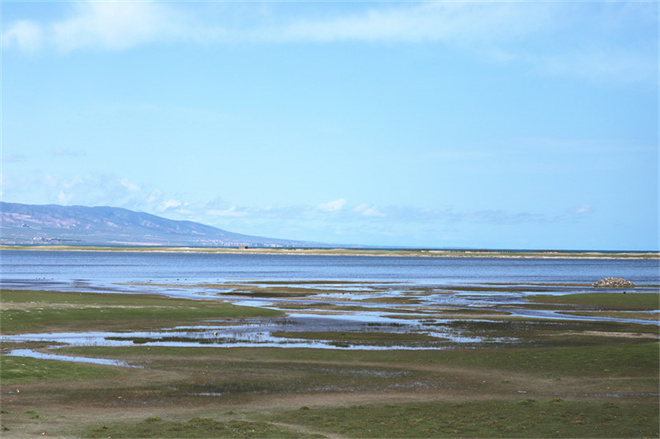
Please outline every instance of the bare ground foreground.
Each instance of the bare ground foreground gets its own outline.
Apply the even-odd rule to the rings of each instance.
[[[290,310],[239,307],[220,300],[187,300],[153,296],[2,290],[2,437],[327,437],[658,437],[658,287],[625,294],[539,297],[519,305],[522,315],[494,304],[488,308],[444,307],[435,309],[421,300],[426,291],[415,291],[381,306],[401,315],[394,323],[380,322],[358,328],[309,326],[306,319],[295,320],[296,313],[314,313],[324,317],[348,312],[314,297],[313,286],[300,284],[301,291],[261,283],[260,287],[244,285],[233,293],[276,295]],[[569,307],[572,313],[618,313],[616,317],[599,320],[537,319],[526,312]],[[38,353],[121,361],[112,365],[34,358]],[[235,337],[248,337],[270,331],[273,343],[244,343]],[[61,346],[44,336],[62,335]],[[302,293],[307,301],[292,304],[283,299],[299,299]],[[223,338],[223,328],[233,328],[231,338]],[[644,314],[644,319],[630,319],[634,313]]]

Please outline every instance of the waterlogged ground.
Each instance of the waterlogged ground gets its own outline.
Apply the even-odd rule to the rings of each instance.
[[[425,285],[396,282],[362,282],[337,280],[196,282],[183,280],[116,284],[104,291],[116,294],[24,290],[2,290],[2,437],[30,437],[34,435],[105,437],[658,437],[658,390],[659,286],[648,285],[629,289],[598,289],[586,284],[469,284]]]
[[[534,334],[560,328],[566,332],[575,327],[598,329],[613,322],[658,326],[657,288],[652,286],[638,287],[631,291],[595,288],[582,284],[547,284],[424,286],[389,283],[326,281],[243,281],[228,283],[205,284],[171,283],[121,284],[131,290],[226,301],[237,305],[281,311],[282,317],[231,320],[206,318],[201,324],[177,326],[149,331],[104,331],[40,333],[29,333],[3,337],[5,341],[35,341],[60,343],[72,346],[123,346],[133,344],[180,347],[206,346],[221,347],[237,346],[342,349],[438,349],[524,343]],[[572,303],[577,294],[591,299],[585,303]],[[608,297],[616,297],[616,303],[607,304]]]

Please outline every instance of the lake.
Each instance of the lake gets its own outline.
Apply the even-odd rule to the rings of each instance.
[[[123,284],[152,282],[157,283],[213,283],[240,280],[302,281],[321,280],[376,282],[395,282],[423,285],[480,284],[487,283],[576,283],[589,284],[606,277],[621,277],[640,285],[660,284],[660,261],[639,259],[555,259],[394,257],[237,254],[160,253],[62,251],[20,251],[0,250],[1,281],[4,288],[58,289],[73,291],[97,291],[136,292],[136,288]]]

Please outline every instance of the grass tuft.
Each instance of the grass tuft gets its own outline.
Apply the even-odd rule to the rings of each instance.
[[[625,402],[615,405],[592,401],[544,401],[529,399],[521,400],[493,400],[458,403],[438,402],[377,405],[347,407],[318,409],[303,412],[293,411],[283,413],[276,418],[282,422],[297,423],[323,432],[339,434],[354,438],[373,438],[468,437],[472,438],[487,437],[507,437],[516,438],[539,437],[554,438],[567,437],[600,438],[604,437],[617,438],[659,437],[657,406]]]
[[[163,420],[159,418],[150,417],[142,421],[136,422],[127,422],[98,426],[88,429],[84,436],[88,438],[193,438],[316,438],[323,436],[303,434],[278,426],[263,422],[234,421],[224,422],[202,417],[195,417],[186,422]]]

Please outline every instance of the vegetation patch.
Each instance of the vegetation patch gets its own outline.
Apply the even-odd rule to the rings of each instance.
[[[609,346],[542,348],[522,349],[518,348],[500,349],[465,350],[449,352],[444,351],[437,354],[436,361],[446,364],[484,369],[484,368],[503,371],[531,373],[555,377],[616,376],[649,377],[657,379],[657,372],[660,367],[660,346],[657,342],[613,345],[610,340]]]
[[[219,350],[210,350],[206,348],[148,347],[88,347],[62,348],[57,351],[75,355],[89,355],[118,358],[126,360],[142,360],[145,356],[175,358],[189,358],[202,355],[214,364],[220,360],[231,361],[307,363],[379,363],[385,365],[421,365],[436,364],[463,369],[486,369],[508,372],[538,374],[542,376],[560,377],[613,376],[650,377],[657,379],[657,373],[660,368],[660,344],[656,342],[632,342],[623,338],[617,345],[610,340],[606,346],[590,346],[535,348],[502,347],[485,349],[423,350],[335,350],[300,348],[227,348]]]
[[[39,291],[7,290],[0,290],[0,300],[2,304],[2,330],[4,334],[55,331],[71,331],[93,328],[97,330],[148,328],[168,326],[204,319],[271,317],[277,317],[285,315],[281,311],[233,305],[222,301],[180,299],[160,296]]]
[[[285,428],[264,422],[252,422],[235,420],[223,422],[212,419],[197,417],[185,422],[163,420],[156,417],[150,417],[142,421],[134,422],[114,423],[96,426],[86,431],[83,436],[89,438],[213,438],[317,438],[323,436],[302,434]]]
[[[621,310],[656,310],[660,309],[660,294],[656,293],[583,293],[579,294],[572,294],[557,296],[549,296],[541,295],[529,297],[529,300],[536,303],[566,304],[583,306],[602,309]]]
[[[122,372],[116,368],[99,365],[93,365],[54,360],[46,360],[27,357],[3,355],[0,359],[0,367],[3,384],[22,384],[35,382],[52,381],[82,380],[91,379],[105,379],[119,375]]]
[[[589,316],[604,317],[622,319],[649,320],[660,321],[660,312],[645,312],[623,311],[582,311],[580,312],[564,312],[564,314],[583,316]]]
[[[546,437],[550,438],[567,437],[621,438],[658,437],[658,406],[619,402],[611,403],[584,401],[564,401],[558,398],[550,401],[522,400],[493,400],[458,403],[436,402],[357,406],[336,408],[318,408],[290,411],[279,415],[276,419],[285,422],[302,424],[322,431],[357,438],[477,437]]]
[[[446,331],[454,331],[464,337],[483,337],[489,339],[508,339],[509,343],[521,346],[561,346],[565,347],[584,346],[610,343],[601,337],[594,337],[590,335],[594,332],[603,333],[610,333],[614,336],[620,333],[639,333],[658,334],[658,327],[651,325],[643,325],[632,323],[569,320],[563,321],[543,319],[533,320],[511,317],[485,320],[469,319],[452,320],[435,324]]]

